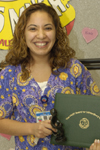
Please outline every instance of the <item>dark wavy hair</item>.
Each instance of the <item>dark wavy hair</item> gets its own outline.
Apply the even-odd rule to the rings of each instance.
[[[75,51],[70,47],[69,46],[69,40],[67,34],[64,30],[64,28],[62,28],[59,17],[56,12],[51,6],[47,6],[47,5],[43,3],[39,3],[37,4],[33,4],[31,5],[23,11],[22,15],[20,16],[18,21],[15,27],[14,35],[10,46],[9,49],[8,54],[7,54],[4,62],[2,63],[6,62],[6,66],[9,65],[16,65],[21,64],[22,70],[22,77],[24,80],[28,78],[29,77],[29,73],[27,69],[26,70],[26,65],[29,63],[31,56],[28,48],[26,44],[25,35],[25,30],[27,23],[28,20],[31,14],[37,11],[43,11],[49,14],[52,18],[53,22],[55,26],[56,32],[56,40],[54,45],[50,53],[50,65],[52,69],[52,73],[54,68],[67,67],[69,63],[71,58],[75,56]],[[4,64],[3,65],[4,67]]]

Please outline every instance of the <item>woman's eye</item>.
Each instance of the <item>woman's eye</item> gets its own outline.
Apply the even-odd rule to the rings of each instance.
[[[35,31],[37,29],[35,28],[30,28],[30,30]]]
[[[50,27],[48,27],[44,29],[48,30],[52,30],[52,28]]]

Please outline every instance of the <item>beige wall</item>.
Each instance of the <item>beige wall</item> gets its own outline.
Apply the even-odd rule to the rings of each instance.
[[[100,58],[100,16],[100,0],[71,0],[70,3],[70,4],[74,6],[76,12],[76,16],[74,26],[69,36],[70,41],[70,45],[74,50],[75,48],[77,58],[81,59],[86,58]],[[82,34],[82,30],[84,27],[93,28],[97,30],[98,32],[98,37],[94,40],[87,44],[83,38]],[[96,82],[100,89],[100,70],[93,70],[89,72],[91,72],[92,76]]]
[[[94,28],[98,30],[99,35],[100,35],[100,0],[71,0],[69,3],[73,5],[75,9],[76,13],[76,16],[74,26],[69,36],[70,42],[70,46],[75,49],[77,58],[79,59],[82,58],[100,58],[100,36],[97,37],[97,38],[88,44],[87,44],[83,38],[82,33],[81,33],[83,28],[85,27]],[[0,137],[0,150],[7,150],[11,147],[14,147],[14,143],[13,136],[10,141],[9,141],[4,138]],[[100,89],[100,70],[95,70],[97,71],[90,71],[94,79],[99,87]],[[7,52],[8,51],[4,51],[0,50],[0,61],[3,60]]]

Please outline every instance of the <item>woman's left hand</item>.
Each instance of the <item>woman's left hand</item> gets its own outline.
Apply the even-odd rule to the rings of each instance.
[[[94,143],[91,145],[89,150],[100,150],[100,140],[95,139]]]

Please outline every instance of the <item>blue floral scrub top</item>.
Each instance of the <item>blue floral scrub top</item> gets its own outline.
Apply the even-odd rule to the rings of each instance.
[[[77,60],[72,58],[71,62],[70,67],[65,69],[61,68],[59,69],[60,73],[59,75],[53,75],[52,73],[47,83],[44,93],[42,91],[37,82],[31,76],[26,80],[28,81],[23,81],[21,77],[21,65],[15,66],[8,66],[0,72],[0,117],[5,118],[11,118],[13,115],[13,119],[22,122],[29,122],[31,123],[36,122],[36,118],[35,113],[38,111],[43,111],[43,105],[41,101],[41,96],[45,94],[48,98],[48,102],[45,106],[46,112],[54,107],[55,97],[56,92],[60,93],[73,94],[94,95],[100,95],[100,92],[96,84],[92,79],[90,74],[86,67]],[[40,138],[37,145],[36,146],[34,142],[35,136],[33,135],[29,135],[25,136],[15,136],[15,150],[83,150],[83,148],[79,148],[75,147],[67,146],[54,145],[50,144],[50,136],[49,136],[45,138],[44,139]]]

